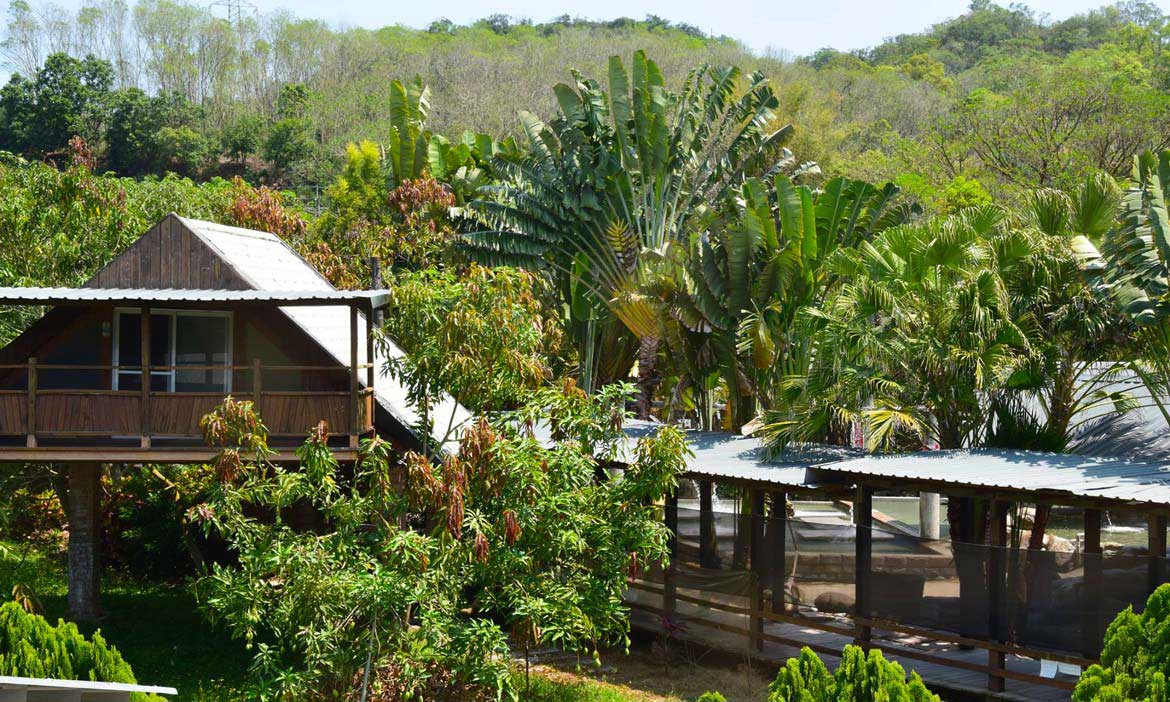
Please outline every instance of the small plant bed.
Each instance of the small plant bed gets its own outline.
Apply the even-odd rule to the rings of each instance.
[[[768,686],[776,669],[755,665],[749,666],[729,658],[699,662],[672,662],[669,666],[647,646],[635,644],[628,655],[620,650],[602,651],[600,668],[583,658],[580,665],[567,657],[531,665],[531,688],[526,692],[520,682],[521,699],[527,702],[557,702],[575,700],[618,700],[634,702],[690,702],[699,698],[706,691],[717,690],[730,702],[761,702],[768,697]],[[587,690],[595,696],[575,697],[571,695]]]

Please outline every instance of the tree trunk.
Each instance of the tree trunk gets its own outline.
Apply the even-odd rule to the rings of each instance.
[[[948,517],[952,550],[959,583],[960,623],[960,634],[973,638],[980,638],[986,635],[988,596],[986,563],[987,557],[986,541],[988,522],[988,505],[985,501],[966,496],[951,496],[948,500]]]
[[[99,551],[100,529],[100,501],[99,497],[101,465],[97,463],[79,463],[69,467],[67,513],[69,538],[68,543],[68,605],[70,619],[76,622],[95,622],[100,614],[99,599],[100,566]]]
[[[653,406],[654,395],[659,381],[657,363],[657,356],[660,343],[658,337],[645,337],[639,341],[638,362],[638,374],[637,383],[638,389],[636,414],[639,419],[650,419]]]

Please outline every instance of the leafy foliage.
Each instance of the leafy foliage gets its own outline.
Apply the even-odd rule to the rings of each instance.
[[[106,643],[99,631],[88,639],[82,635],[74,624],[61,621],[54,627],[39,615],[27,613],[15,602],[0,604],[0,675],[8,676],[127,683],[132,684],[136,681],[130,666],[122,658],[116,649]],[[160,699],[156,697],[136,694],[132,699]]]
[[[508,421],[494,428],[482,419],[466,431],[460,451],[437,464],[415,453],[403,457],[404,468],[391,463],[391,446],[380,438],[364,442],[355,472],[341,471],[318,429],[299,450],[300,470],[289,470],[267,463],[264,426],[248,404],[229,400],[204,420],[206,436],[223,450],[216,466],[222,480],[207,504],[197,510],[211,530],[222,534],[239,554],[238,566],[217,566],[198,586],[208,612],[257,648],[253,666],[259,699],[340,699],[363,684],[361,672],[371,661],[379,672],[371,678],[392,700],[422,695],[428,699],[469,699],[512,693],[502,623],[530,642],[595,652],[599,645],[624,643],[628,624],[621,596],[629,569],[664,559],[667,535],[650,500],[673,486],[686,449],[680,432],[670,429],[640,443],[631,469],[622,480],[597,482],[597,461],[584,447],[618,436],[610,404],[594,404],[583,395],[557,400],[545,394],[537,411],[566,434],[567,441],[548,450]]]
[[[830,673],[821,660],[809,648],[803,648],[798,658],[788,659],[770,686],[768,702],[875,702],[879,700],[893,702],[938,702],[939,698],[928,690],[917,673],[911,672],[908,681],[904,670],[898,663],[886,660],[879,650],[871,650],[868,654],[859,647],[850,645],[843,649],[841,663],[835,673]]]
[[[426,378],[429,387],[452,389],[461,403],[475,411],[495,411],[517,407],[528,399],[531,392],[553,379],[555,361],[561,356],[561,333],[557,319],[549,316],[539,292],[540,281],[526,272],[506,268],[488,269],[474,265],[460,275],[428,271],[400,276],[394,284],[385,332],[408,353],[403,362],[412,365],[413,373]]]
[[[752,170],[777,170],[794,164],[790,154],[780,151],[792,128],[769,129],[777,99],[762,74],[701,65],[689,74],[680,93],[669,90],[659,66],[640,51],[635,53],[631,74],[618,56],[610,57],[607,89],[574,71],[574,85],[558,84],[554,89],[561,112],[547,125],[530,112],[520,115],[529,151],[525,158],[498,159],[494,166],[501,184],[485,187],[472,208],[491,229],[468,235],[470,253],[482,261],[548,269],[569,316],[568,329],[583,363],[579,377],[586,388],[598,387],[626,375],[633,361],[634,342],[643,342],[639,379],[651,376],[660,331],[651,290],[671,247],[683,244],[709,211]]]
[[[766,433],[777,445],[829,435],[839,440],[849,436],[851,421],[861,422],[870,448],[897,446],[903,432],[950,448],[962,446],[984,422],[983,392],[1001,385],[1032,351],[1030,341],[1014,317],[1005,278],[1019,262],[1034,253],[1027,237],[1004,226],[1004,212],[982,207],[955,217],[895,227],[853,250],[842,249],[830,265],[845,281],[820,309],[806,309],[816,348],[808,371],[785,380],[788,408],[768,414]]]
[[[1170,630],[1170,585],[1163,584],[1151,594],[1141,615],[1135,614],[1132,605],[1117,616],[1107,629],[1100,665],[1094,664],[1084,671],[1073,693],[1073,702],[1120,702],[1125,699],[1140,702],[1153,702],[1167,699],[1167,679],[1170,674],[1170,652],[1167,648],[1167,634]]]

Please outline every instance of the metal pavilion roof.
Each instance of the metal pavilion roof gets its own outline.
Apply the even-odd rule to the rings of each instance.
[[[1170,464],[1135,461],[1125,459],[998,449],[964,449],[867,456],[820,465],[815,473],[824,476],[851,476],[855,479],[874,478],[889,478],[920,484],[960,486],[1103,500],[1170,506]]]
[[[688,461],[688,473],[693,477],[709,477],[716,480],[730,480],[806,489],[816,488],[816,481],[808,474],[809,468],[863,455],[861,451],[844,447],[810,444],[795,446],[771,456],[758,438],[731,433],[688,431],[686,435],[694,455]],[[625,433],[628,441],[618,452],[627,463],[631,458],[636,440],[653,433],[662,425],[656,422],[632,421],[626,424]]]
[[[811,444],[794,447],[771,457],[760,439],[721,432],[690,432],[686,436],[693,452],[686,471],[692,476],[810,490],[882,479],[906,484],[906,488],[927,486],[944,491],[947,487],[1031,493],[1036,495],[1170,507],[1170,462],[1148,462],[1127,459],[1000,449],[939,450],[897,454],[865,454],[857,449]],[[630,462],[637,439],[655,432],[661,425],[653,422],[627,421],[625,432],[627,439],[618,451],[619,460]]]
[[[150,289],[34,287],[0,287],[0,305],[47,305],[51,306],[101,303],[209,305],[235,303],[265,303],[283,306],[304,306],[360,304],[374,308],[386,306],[388,290],[354,291],[328,289],[290,290],[269,289],[257,290]]]

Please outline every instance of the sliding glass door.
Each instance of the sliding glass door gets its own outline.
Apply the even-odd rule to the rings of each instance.
[[[151,312],[150,347],[151,389],[156,392],[231,392],[231,312],[165,311]],[[141,317],[140,312],[119,310],[115,314],[113,360],[114,364],[113,385],[114,390],[140,390],[142,386]]]

